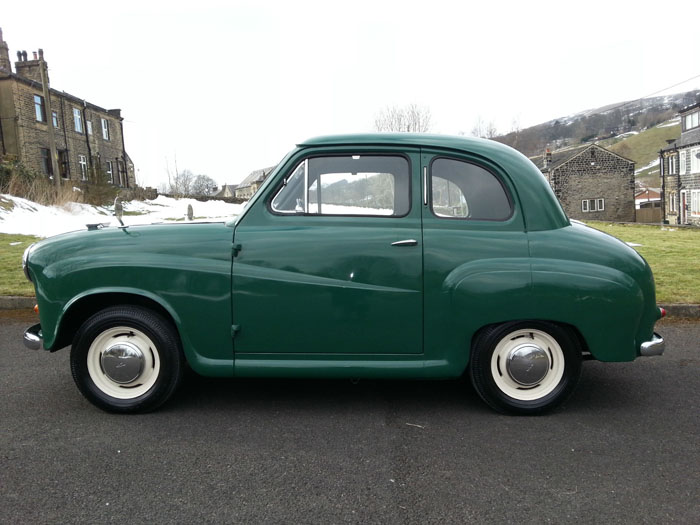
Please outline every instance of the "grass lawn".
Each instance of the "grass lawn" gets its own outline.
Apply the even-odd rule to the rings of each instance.
[[[590,226],[610,234],[626,242],[642,245],[633,247],[647,260],[652,269],[656,284],[657,301],[662,304],[675,303],[700,303],[700,229],[666,227],[639,225],[624,225],[601,222],[587,222]]]
[[[22,255],[24,251],[31,243],[35,242],[38,238],[31,236],[7,234],[0,234],[0,295],[33,296],[34,292],[33,286],[26,278],[22,270]]]
[[[601,222],[590,222],[589,225],[628,242],[642,245],[635,248],[649,263],[653,270],[656,282],[657,297],[658,303],[700,303],[700,230],[668,227],[664,229],[658,226],[612,224]],[[33,285],[24,277],[21,267],[21,257],[23,252],[36,238],[31,236],[0,234],[0,295],[34,296]]]

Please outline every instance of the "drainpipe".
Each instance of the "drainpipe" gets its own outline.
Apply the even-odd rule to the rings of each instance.
[[[665,200],[666,196],[665,185],[664,160],[663,154],[663,150],[659,150],[660,169],[661,183],[661,197],[662,219],[662,224],[669,224],[666,216],[666,207]]]
[[[49,80],[46,63],[44,60],[43,50],[39,48],[39,57],[40,77],[42,85],[45,106],[44,108],[47,124],[51,162],[51,169],[53,173],[54,183],[57,190],[60,186],[60,171],[58,167],[57,153],[55,143],[50,94]]]
[[[83,107],[82,111],[84,127],[84,131],[86,139],[87,150],[88,154],[87,164],[88,174],[87,172],[89,182],[90,178],[90,173],[93,167],[91,150],[87,125],[88,121],[86,115],[86,106],[87,104],[85,100],[83,100]],[[92,178],[94,181],[94,172]]]
[[[122,148],[122,156],[125,173],[125,187],[129,189],[128,166],[126,157],[125,146],[123,127],[123,119],[120,118],[119,122]],[[117,166],[118,169],[118,163]]]
[[[66,155],[65,154],[66,168],[66,179],[69,180],[71,179],[70,172],[70,150],[68,144],[66,128],[66,122],[65,113],[64,100],[65,99],[61,98],[61,121],[63,133]]]
[[[2,120],[0,120],[0,142],[2,146],[2,154],[3,156],[6,155],[6,149],[4,140],[4,136],[2,126]]]

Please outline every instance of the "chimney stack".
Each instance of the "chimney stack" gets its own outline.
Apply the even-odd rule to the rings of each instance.
[[[2,29],[0,27],[0,69],[11,73],[11,63],[9,55],[9,48],[6,42],[4,41],[2,33]]]
[[[43,52],[41,49],[38,53],[37,51],[32,52],[33,56],[33,60],[27,60],[27,51],[22,51],[20,60],[15,63],[15,70],[17,75],[34,81],[41,84],[41,64],[44,63],[44,68],[46,63],[43,60]],[[47,80],[48,82],[48,68],[46,68]],[[18,58],[20,55],[18,51]]]
[[[552,162],[552,154],[550,149],[548,148],[547,147],[545,152],[544,159],[544,167],[548,167]]]

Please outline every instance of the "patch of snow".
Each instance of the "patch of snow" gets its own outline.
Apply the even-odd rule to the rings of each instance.
[[[680,116],[660,124],[655,127],[660,128],[671,127],[677,125],[680,123]]]
[[[10,206],[0,206],[0,233],[32,235],[40,237],[47,237],[71,231],[82,230],[90,223],[100,223],[117,227],[118,221],[113,215],[113,206],[101,207],[72,202],[62,206],[44,206],[18,197],[2,194],[2,200],[11,202]],[[239,214],[243,208],[243,204],[231,204],[220,201],[211,201],[201,202],[194,199],[177,199],[161,196],[153,200],[124,202],[123,206],[124,212],[135,212],[139,215],[124,215],[122,219],[126,225],[149,224],[163,222],[171,222],[186,219],[188,205],[192,206],[196,222],[213,221],[227,221]]]
[[[639,132],[637,131],[631,131],[621,134],[618,135],[614,138],[623,138],[639,134]]]
[[[652,161],[647,165],[641,168],[635,170],[635,175],[636,175],[645,170],[659,165],[659,160],[657,157],[656,159]]]
[[[639,247],[643,246],[643,245],[635,243],[630,242],[626,242],[627,245],[631,247]]]

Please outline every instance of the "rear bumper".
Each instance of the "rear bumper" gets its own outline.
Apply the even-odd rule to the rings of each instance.
[[[645,342],[640,345],[640,356],[657,356],[662,355],[665,349],[665,341],[658,333],[654,332],[653,336],[651,341]]]
[[[28,348],[34,350],[38,350],[42,347],[43,343],[43,336],[40,324],[35,324],[25,330],[23,338],[24,345]]]

